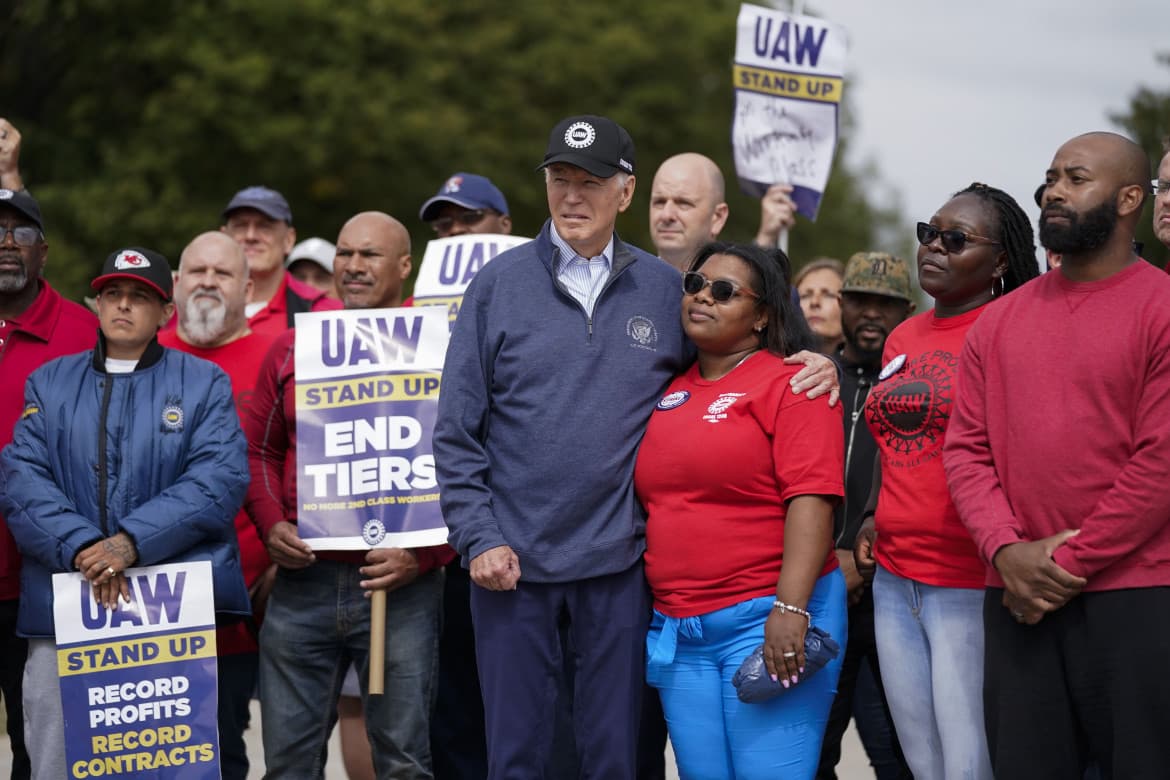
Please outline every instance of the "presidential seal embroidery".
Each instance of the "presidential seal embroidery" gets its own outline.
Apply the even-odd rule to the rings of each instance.
[[[638,346],[646,347],[650,347],[657,342],[658,338],[656,329],[652,321],[645,317],[641,316],[634,316],[627,321],[627,333]]]

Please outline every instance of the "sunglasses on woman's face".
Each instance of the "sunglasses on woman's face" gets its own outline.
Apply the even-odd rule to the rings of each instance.
[[[979,243],[1002,246],[1001,242],[974,234],[968,234],[956,229],[941,230],[927,223],[919,222],[917,226],[917,239],[924,246],[928,245],[940,238],[943,248],[949,253],[961,253],[968,242],[975,244]]]
[[[743,295],[755,298],[760,297],[752,291],[740,287],[731,281],[722,279],[708,280],[703,274],[696,272],[688,272],[683,275],[683,291],[688,295],[695,295],[709,285],[711,289],[710,293],[713,300],[719,303],[725,303],[737,295]]]

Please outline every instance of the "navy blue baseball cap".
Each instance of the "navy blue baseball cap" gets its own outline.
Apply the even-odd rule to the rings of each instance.
[[[556,162],[562,162],[577,166],[598,177],[607,178],[619,173],[634,174],[635,149],[631,136],[621,125],[605,117],[590,115],[583,115],[564,118],[552,129],[546,154],[538,170]]]
[[[43,234],[44,230],[43,221],[39,205],[35,199],[25,190],[16,191],[8,189],[0,189],[0,205],[5,205],[15,210],[35,223]]]
[[[449,203],[471,210],[484,209],[491,209],[503,215],[508,215],[508,206],[504,195],[494,183],[486,177],[474,174],[459,172],[447,179],[434,197],[427,200],[422,206],[419,213],[420,219],[426,223],[438,218],[438,213],[444,204]]]
[[[282,194],[275,190],[262,186],[250,186],[236,193],[221,214],[226,218],[232,211],[243,208],[251,208],[259,211],[273,219],[292,224],[292,217],[291,210],[287,201]]]

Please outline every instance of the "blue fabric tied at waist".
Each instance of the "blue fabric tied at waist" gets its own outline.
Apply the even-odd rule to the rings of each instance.
[[[652,648],[648,648],[648,665],[657,666],[666,666],[673,663],[676,653],[679,634],[687,639],[698,640],[703,639],[703,630],[700,616],[696,616],[681,618],[667,616],[654,609],[654,622],[662,621],[662,625],[657,639]]]

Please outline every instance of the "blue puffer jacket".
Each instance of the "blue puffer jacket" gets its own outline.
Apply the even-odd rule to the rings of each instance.
[[[246,448],[227,376],[214,364],[151,342],[134,373],[106,374],[102,342],[96,350],[56,359],[32,373],[25,388],[25,410],[14,431],[14,441],[0,453],[0,507],[24,557],[17,632],[24,637],[54,637],[51,574],[75,570],[72,562],[80,550],[121,530],[131,537],[138,551],[136,566],[207,560],[213,564],[216,612],[248,614],[251,609],[241,570],[233,519],[242,504],[249,477]]]

